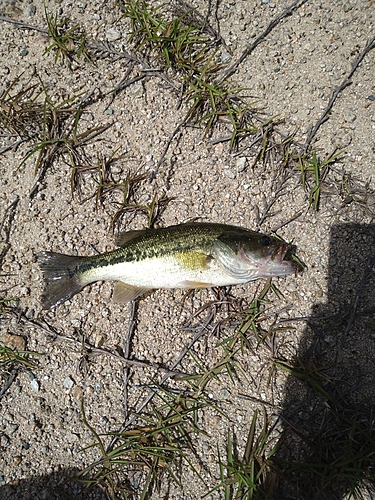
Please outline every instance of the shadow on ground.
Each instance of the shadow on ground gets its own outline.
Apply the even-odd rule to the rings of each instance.
[[[296,356],[292,361],[293,371],[288,379],[282,416],[284,430],[275,459],[282,472],[273,499],[328,500],[351,498],[349,494],[362,491],[365,485],[370,493],[368,498],[375,498],[375,264],[375,225],[339,224],[331,229],[327,303],[316,303],[309,320]]]
[[[49,475],[39,476],[28,479],[18,481],[17,484],[0,486],[0,499],[3,500],[105,500],[108,498],[99,487],[86,488],[74,478],[78,470],[70,469],[64,469]]]

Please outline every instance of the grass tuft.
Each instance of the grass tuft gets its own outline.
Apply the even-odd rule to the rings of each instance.
[[[15,364],[26,368],[33,369],[37,369],[37,365],[28,358],[38,356],[39,354],[33,351],[21,350],[13,349],[1,343],[0,344],[0,370],[3,370],[5,368],[9,369],[9,368],[14,366]]]
[[[83,151],[84,147],[107,129],[109,125],[94,127],[79,132],[81,117],[83,113],[81,95],[75,95],[61,102],[55,103],[41,80],[36,84],[30,85],[24,90],[19,91],[15,90],[19,82],[19,76],[11,84],[0,96],[0,126],[13,142],[5,149],[16,149],[23,142],[31,143],[30,148],[25,154],[18,168],[22,167],[28,160],[35,157],[34,173],[36,177],[34,184],[30,192],[30,197],[34,194],[45,174],[56,162],[58,158],[63,157],[72,169],[72,192],[77,186],[77,164],[82,164]],[[14,137],[19,140],[14,142]]]
[[[54,52],[55,56],[54,61],[57,62],[60,58],[70,64],[72,63],[75,57],[79,58],[84,57],[87,61],[91,62],[86,45],[86,36],[82,29],[77,25],[72,26],[68,18],[64,18],[60,19],[57,14],[48,14],[45,6],[45,17],[47,22],[48,34],[48,41],[49,45],[43,55]]]
[[[198,478],[203,481],[196,467],[189,456],[194,452],[191,438],[193,434],[201,432],[197,424],[197,412],[203,406],[194,398],[176,395],[160,387],[153,401],[151,412],[137,415],[138,424],[121,432],[113,433],[101,436],[88,422],[82,405],[82,417],[84,423],[94,435],[94,443],[87,448],[98,448],[102,456],[100,460],[90,465],[80,473],[79,478],[89,484],[103,484],[112,499],[120,495],[124,498],[130,498],[133,494],[138,498],[149,498],[154,487],[159,484],[162,477],[167,474],[170,480],[179,485],[179,478],[181,467],[186,464]],[[104,440],[109,437],[114,438],[110,447],[106,448]]]
[[[258,410],[254,411],[242,458],[239,458],[234,436],[228,431],[226,447],[226,460],[224,460],[218,449],[218,459],[221,481],[221,483],[207,493],[204,498],[216,491],[222,491],[222,497],[226,500],[247,500],[273,498],[276,477],[272,470],[273,463],[272,456],[277,452],[277,445],[274,444],[274,440],[271,436],[272,429],[269,425],[269,419],[263,406],[263,426],[257,435]]]
[[[295,169],[301,172],[301,183],[305,190],[309,192],[309,206],[318,211],[321,197],[322,184],[331,166],[342,156],[341,152],[334,153],[328,156],[325,160],[321,161],[315,152],[309,152],[299,157],[298,155],[294,158],[298,163]]]
[[[193,9],[185,12],[177,17],[170,16],[165,10],[165,5],[153,8],[143,1],[127,0],[122,7],[123,13],[122,17],[130,20],[130,32],[129,41],[142,56],[160,64],[166,73],[172,69],[174,76],[182,80],[182,100],[188,108],[183,123],[197,125],[204,124],[205,135],[211,135],[216,127],[220,124],[225,124],[232,130],[229,137],[230,149],[237,147],[240,140],[259,131],[261,124],[255,127],[251,109],[254,103],[248,104],[241,94],[246,88],[231,87],[227,84],[219,82],[218,77],[220,70],[225,66],[218,47],[219,39],[204,33],[204,26],[198,23],[192,25],[192,19],[195,13]]]

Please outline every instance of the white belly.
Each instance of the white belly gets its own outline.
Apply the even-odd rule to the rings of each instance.
[[[190,269],[182,266],[180,262],[172,256],[159,258],[147,259],[137,262],[127,262],[110,265],[91,270],[85,277],[87,283],[100,280],[115,280],[123,282],[136,287],[145,288],[194,288],[216,286],[224,286],[242,283],[248,280],[238,280],[226,273],[224,268],[214,259],[210,261],[208,265],[203,268]]]

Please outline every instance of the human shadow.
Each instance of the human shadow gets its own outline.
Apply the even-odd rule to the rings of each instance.
[[[66,468],[48,475],[34,476],[30,478],[12,482],[12,484],[0,486],[0,499],[3,500],[107,500],[108,498],[100,488],[96,486],[91,486],[87,487],[76,479],[77,470],[70,468]]]
[[[375,225],[339,224],[331,228],[328,276],[328,299],[326,303],[315,303],[294,360],[281,360],[291,372],[285,388],[285,398],[281,415],[284,429],[273,461],[278,471],[278,483],[272,495],[276,500],[341,500],[366,488],[370,493],[369,498],[375,498],[375,238]]]

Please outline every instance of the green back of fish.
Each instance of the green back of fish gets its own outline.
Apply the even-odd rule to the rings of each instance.
[[[121,233],[117,240],[123,246],[116,250],[92,257],[88,257],[86,262],[83,260],[80,266],[82,272],[91,261],[91,265],[100,266],[112,265],[123,262],[139,262],[143,260],[163,257],[167,255],[186,253],[191,251],[209,255],[215,240],[221,237],[229,243],[237,237],[237,241],[241,236],[248,238],[259,234],[239,227],[212,223],[192,223],[173,226],[165,228],[136,231]]]

